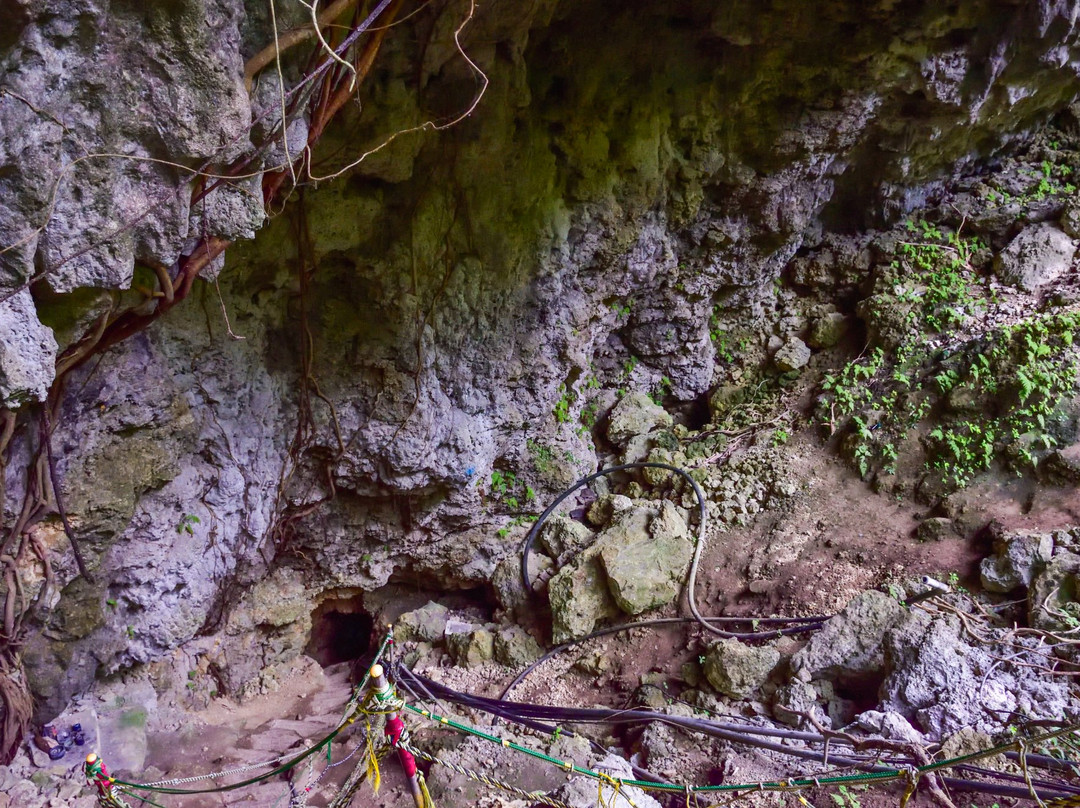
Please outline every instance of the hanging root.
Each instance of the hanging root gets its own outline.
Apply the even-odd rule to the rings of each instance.
[[[17,750],[29,727],[33,711],[33,702],[22,666],[21,659],[16,655],[13,659],[0,653],[0,764],[7,764],[13,759]]]

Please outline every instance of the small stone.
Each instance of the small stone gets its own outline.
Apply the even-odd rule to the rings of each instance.
[[[756,647],[747,645],[735,639],[725,638],[712,645],[706,655],[704,666],[704,674],[711,685],[719,692],[736,699],[742,699],[759,689],[781,658],[779,652],[771,646]]]
[[[928,542],[938,542],[950,537],[955,537],[957,533],[952,519],[940,517],[931,517],[922,521],[916,529],[916,537],[919,541]]]
[[[777,350],[773,357],[774,364],[782,372],[798,370],[806,366],[811,356],[810,348],[800,339],[796,337],[792,337]]]

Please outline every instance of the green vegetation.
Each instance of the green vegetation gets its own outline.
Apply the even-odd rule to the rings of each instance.
[[[879,345],[824,379],[817,417],[833,433],[846,432],[842,447],[864,477],[875,471],[894,472],[900,444],[910,437],[932,411],[938,418],[937,426],[921,434],[927,465],[947,486],[962,487],[999,460],[1018,473],[1035,465],[1037,450],[1053,448],[1052,414],[1077,386],[1077,366],[1068,349],[1080,324],[1080,312],[1040,315],[1000,328],[954,351],[926,347],[931,334],[957,331],[988,298],[977,287],[970,259],[982,244],[923,222],[907,225],[918,240],[898,242],[891,294],[878,295],[874,307],[901,312],[902,321],[878,335]]]
[[[500,502],[512,511],[519,508],[522,501],[529,502],[535,500],[535,493],[533,489],[519,480],[513,472],[509,471],[492,470],[489,492],[493,500]]]
[[[554,410],[554,415],[556,422],[560,424],[567,423],[570,419],[570,412],[572,404],[576,401],[576,394],[564,384],[559,386],[558,391],[560,396],[555,405]]]
[[[837,793],[829,794],[833,801],[839,808],[861,808],[860,801],[854,792],[856,790],[865,791],[867,786],[854,786],[850,789],[844,785],[839,785]]]
[[[121,727],[130,728],[137,728],[145,726],[147,719],[147,713],[145,709],[141,708],[135,708],[123,711],[119,717],[118,723]]]
[[[648,394],[650,399],[659,406],[662,406],[665,398],[670,395],[672,383],[668,376],[663,376],[660,381],[656,384]]]
[[[1075,185],[1068,181],[1074,173],[1070,165],[1057,165],[1048,160],[1043,160],[1038,171],[1023,168],[1019,173],[1029,181],[1028,186],[1022,194],[1014,195],[1002,188],[992,188],[987,191],[986,198],[991,207],[1000,207],[1016,203],[1022,206],[1041,201],[1048,197],[1074,193],[1076,189]]]
[[[177,534],[183,534],[194,535],[193,527],[201,521],[195,514],[183,514],[175,527]]]

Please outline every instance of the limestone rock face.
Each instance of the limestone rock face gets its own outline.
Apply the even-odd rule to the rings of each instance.
[[[24,289],[0,304],[0,405],[14,409],[27,401],[44,399],[53,380],[57,345],[52,331],[39,322],[29,291]]]
[[[401,136],[342,179],[306,191],[303,206],[271,220],[252,244],[231,249],[217,288],[203,283],[152,330],[119,345],[67,380],[54,435],[61,483],[98,579],[77,582],[70,550],[59,541],[53,564],[61,597],[27,643],[27,667],[44,717],[92,680],[178,653],[207,657],[233,694],[267,661],[301,653],[309,612],[327,591],[369,592],[408,576],[448,590],[496,586],[503,607],[527,612],[531,603],[513,584],[519,537],[508,499],[548,498],[594,467],[593,425],[636,459],[653,450],[640,434],[669,423],[645,392],[688,403],[717,386],[715,415],[731,411],[740,385],[715,375],[738,351],[764,358],[768,335],[803,334],[824,347],[833,337],[783,308],[788,280],[802,289],[848,293],[864,285],[876,245],[833,238],[828,226],[856,210],[854,228],[902,217],[925,201],[959,162],[988,157],[1062,110],[1078,94],[1076,18],[1071,5],[1043,0],[1001,8],[991,0],[952,5],[784,1],[767,8],[735,3],[647,4],[640,9],[596,0],[495,1],[468,27],[465,45],[490,81],[481,105],[457,127]],[[48,0],[0,7],[0,289],[7,298],[0,316],[0,395],[8,407],[43,397],[59,346],[70,346],[119,301],[134,306],[155,265],[169,267],[202,234],[244,238],[262,225],[260,169],[284,155],[284,142],[257,155],[252,144],[272,131],[279,89],[265,76],[250,96],[243,84],[243,61],[271,40],[264,3],[212,0],[142,3]],[[435,4],[391,29],[360,115],[330,133],[316,163],[356,157],[390,133],[465,111],[477,79],[453,41],[467,4]],[[614,580],[629,612],[674,596],[687,544],[679,538],[663,586],[640,588],[618,552],[584,554],[550,582],[560,637],[577,636],[620,611],[608,583]],[[249,157],[255,174],[193,204],[192,168],[215,170]],[[287,582],[291,621],[249,619],[266,580]],[[733,516],[757,513],[762,496],[721,491]],[[846,669],[822,646],[804,658],[808,672]],[[1069,248],[1049,229],[1040,242],[1061,271]],[[665,66],[625,82],[628,53]],[[14,464],[6,478],[8,504],[26,491],[27,475]],[[493,494],[492,471],[520,470],[516,490]],[[16,462],[31,457],[35,435],[22,429],[9,450]],[[295,226],[304,219],[313,254],[299,255]],[[288,130],[293,152],[309,128],[299,119]],[[302,583],[271,574],[285,567],[303,569]],[[878,661],[864,636],[855,658]],[[298,265],[314,269],[298,296]]]
[[[239,48],[244,11],[242,0],[185,0],[165,6],[52,0],[19,6],[17,12],[3,16],[4,38],[0,42],[0,68],[7,91],[0,99],[0,163],[8,167],[0,181],[0,244],[19,246],[0,255],[0,287],[10,288],[40,273],[53,290],[67,292],[84,286],[129,287],[136,260],[172,265],[189,237],[190,194],[184,187],[191,175],[163,163],[224,165],[248,148],[251,105],[242,83],[243,61]],[[219,214],[216,201],[203,212],[201,222],[214,235]],[[250,231],[263,220],[259,206],[244,213]],[[91,154],[129,155],[89,158]]]

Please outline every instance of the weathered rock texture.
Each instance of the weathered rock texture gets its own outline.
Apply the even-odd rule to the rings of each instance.
[[[735,2],[495,2],[483,6],[461,41],[491,82],[474,113],[446,131],[403,134],[337,182],[320,184],[228,259],[218,296],[209,284],[147,334],[126,342],[68,380],[56,439],[62,485],[97,578],[77,581],[66,542],[56,539],[58,585],[28,646],[27,663],[45,715],[96,676],[165,658],[177,648],[211,666],[231,691],[303,649],[313,607],[324,597],[363,593],[404,578],[443,588],[485,586],[519,538],[494,532],[529,490],[550,493],[590,467],[591,435],[578,421],[593,385],[647,391],[666,377],[666,394],[686,401],[708,390],[725,361],[709,331],[748,334],[744,352],[765,355],[770,329],[784,343],[773,283],[801,248],[821,243],[825,231],[889,221],[925,201],[940,181],[1037,128],[1078,93],[1077,4],[1068,2],[913,4],[787,0],[767,7]],[[251,102],[242,85],[242,58],[269,40],[263,12],[234,0],[145,4],[59,1],[6,4],[0,12],[0,257],[5,297],[32,284],[38,317],[68,343],[111,305],[112,290],[138,286],[142,266],[171,265],[194,233],[237,236],[259,225],[258,186],[228,190],[189,211],[188,167],[223,165],[250,148]],[[317,173],[327,174],[400,129],[452,120],[472,102],[481,82],[453,44],[468,3],[458,0],[426,8],[390,35],[361,107],[323,142]],[[56,352],[21,292],[0,310],[0,328],[38,336],[2,347],[0,390],[9,404],[43,396]],[[6,518],[26,484],[17,470],[34,438],[22,432],[10,452]],[[867,257],[839,251],[834,275],[857,285]],[[267,79],[259,79],[255,117],[274,106]],[[517,470],[513,490],[492,485],[492,471]],[[836,318],[824,311],[816,344],[828,345]],[[300,256],[297,221],[310,232],[312,255]]]

